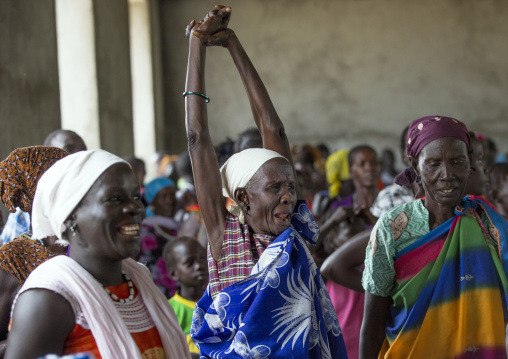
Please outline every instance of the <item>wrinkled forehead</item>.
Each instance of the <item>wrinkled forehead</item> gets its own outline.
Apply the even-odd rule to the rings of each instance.
[[[451,158],[461,156],[469,156],[469,152],[467,146],[465,142],[457,138],[453,137],[442,137],[428,143],[428,144],[423,147],[419,155],[419,158],[423,157],[442,158]]]
[[[286,159],[278,157],[280,158],[273,158],[264,163],[258,170],[253,177],[253,178],[259,175],[268,176],[272,177],[275,176],[285,176],[289,174],[292,176],[293,172],[292,167]]]

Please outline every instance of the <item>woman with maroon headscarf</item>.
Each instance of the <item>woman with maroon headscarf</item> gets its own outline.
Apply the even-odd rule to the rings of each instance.
[[[360,344],[360,358],[505,358],[505,326],[508,318],[506,305],[508,284],[503,266],[507,267],[506,255],[507,223],[494,210],[481,200],[464,197],[466,183],[471,174],[470,137],[466,126],[456,119],[438,116],[429,116],[413,121],[409,127],[407,153],[411,166],[397,177],[396,183],[408,185],[415,181],[425,190],[426,198],[413,201],[394,208],[382,215],[373,230],[367,249],[362,283],[365,290],[365,307]]]

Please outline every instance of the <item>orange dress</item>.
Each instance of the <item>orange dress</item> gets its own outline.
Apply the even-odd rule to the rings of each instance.
[[[152,319],[135,286],[134,287],[134,299],[125,303],[114,301],[115,306],[119,312],[141,353],[143,358],[158,359],[165,359],[165,354],[159,334]],[[100,354],[95,340],[92,333],[89,328],[84,317],[78,313],[76,317],[76,324],[64,343],[64,355],[69,354],[87,352],[93,354],[96,359],[103,358]],[[129,297],[129,288],[127,282],[120,285],[106,288],[112,293],[121,299],[125,299]]]

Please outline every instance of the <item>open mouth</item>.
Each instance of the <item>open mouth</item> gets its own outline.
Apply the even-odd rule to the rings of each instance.
[[[131,236],[139,236],[140,226],[139,224],[131,224],[129,225],[125,225],[118,228],[118,233],[119,231],[122,235],[123,234]]]
[[[452,193],[455,189],[456,188],[452,188],[450,189],[442,189],[441,192],[446,193]]]
[[[277,213],[279,214],[275,214],[275,217],[280,220],[284,222],[290,222],[291,220],[291,214],[289,213]]]

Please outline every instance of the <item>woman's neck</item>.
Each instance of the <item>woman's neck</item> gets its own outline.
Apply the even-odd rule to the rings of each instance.
[[[179,293],[182,298],[192,301],[196,302],[200,300],[204,293],[206,289],[206,286],[205,288],[199,287],[185,286],[181,286],[180,289]]]
[[[76,245],[71,245],[69,253],[69,257],[73,259],[87,271],[100,283],[105,287],[114,286],[121,284],[125,282],[122,273],[122,261],[103,260],[95,256],[78,253],[77,254]]]
[[[439,204],[432,201],[427,198],[424,201],[424,205],[427,209],[429,213],[429,230],[433,230],[451,218],[455,216],[454,207],[450,207],[449,205],[445,206]]]
[[[356,199],[357,205],[361,206],[361,207],[365,206],[366,208],[370,208],[373,204],[377,196],[378,191],[376,187],[375,186],[371,187],[366,187],[358,186],[356,192]]]

